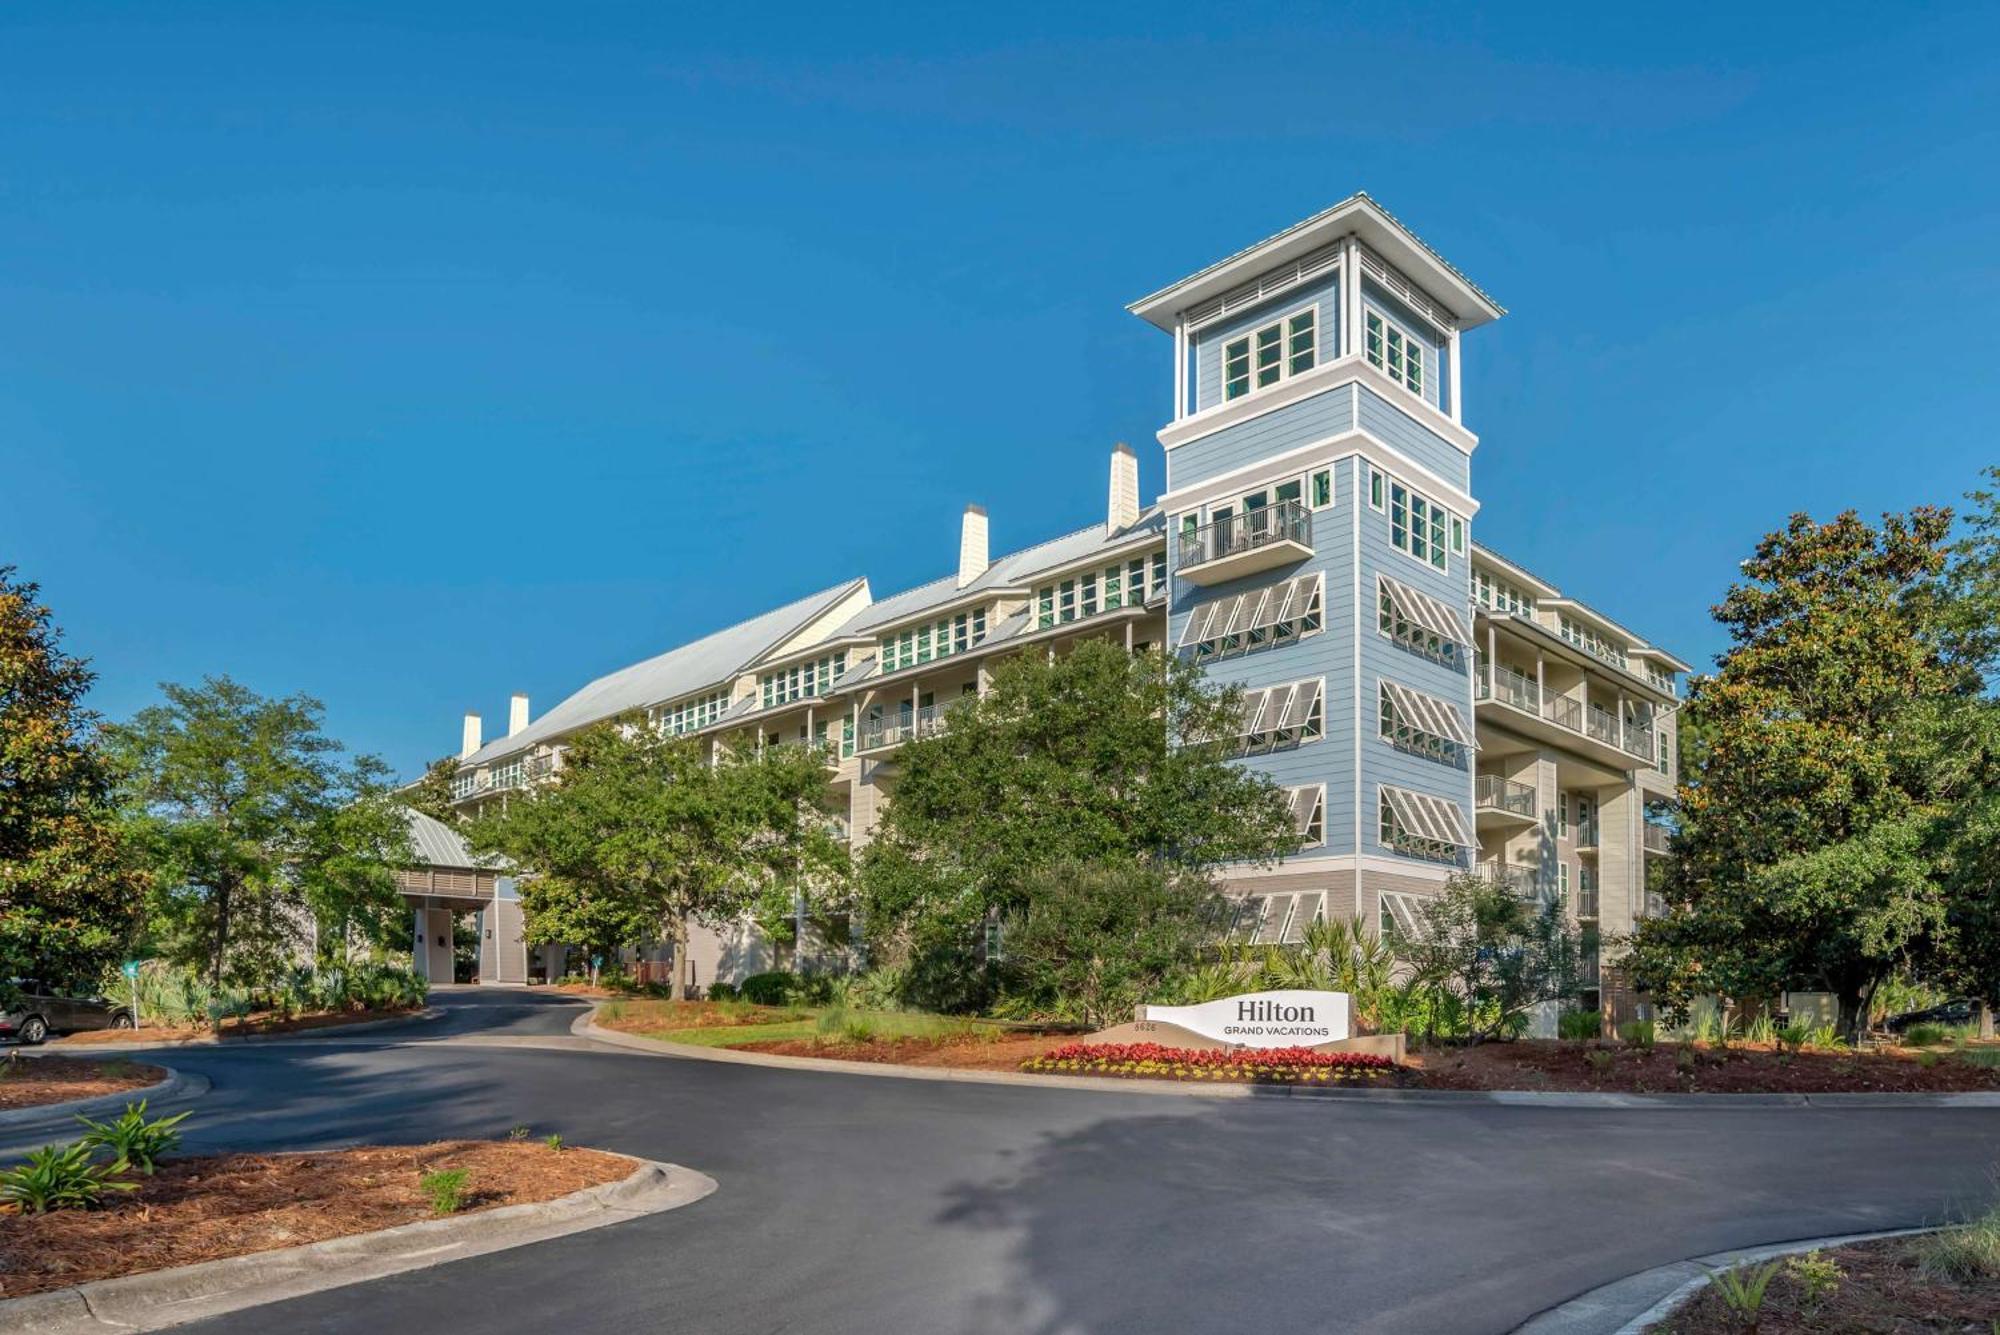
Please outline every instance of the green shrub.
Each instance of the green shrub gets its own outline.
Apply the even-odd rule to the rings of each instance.
[[[1922,1237],[1913,1244],[1920,1271],[1927,1278],[1945,1278],[1957,1282],[2000,1278],[2000,1210],[1995,1210],[1972,1222]]]
[[[1657,1028],[1654,1022],[1649,1020],[1633,1020],[1621,1025],[1618,1030],[1620,1038],[1626,1045],[1647,1053],[1653,1049],[1657,1038]]]
[[[464,1204],[464,1190],[469,1174],[467,1169],[437,1170],[420,1178],[420,1187],[428,1199],[434,1214],[445,1215],[456,1213]]]
[[[1696,1053],[1692,1042],[1683,1042],[1676,1045],[1675,1062],[1677,1072],[1683,1075],[1693,1075],[1697,1066]]]
[[[1793,1256],[1786,1261],[1784,1269],[1788,1277],[1798,1290],[1801,1304],[1809,1315],[1817,1312],[1824,1302],[1836,1294],[1844,1273],[1832,1259],[1816,1249],[1802,1256]]]
[[[1601,1078],[1611,1073],[1615,1060],[1615,1055],[1611,1050],[1598,1048],[1589,1051],[1586,1056],[1594,1075]]]
[[[1921,1047],[1943,1044],[1948,1039],[1948,1031],[1944,1025],[1931,1022],[1921,1022],[1910,1026],[1903,1032],[1902,1041],[1906,1046]]]
[[[1809,1028],[1806,1037],[1805,1046],[1818,1049],[1832,1049],[1842,1046],[1836,1027],[1831,1024],[1823,1024]]]
[[[23,1164],[0,1173],[0,1203],[15,1205],[22,1213],[38,1214],[60,1209],[86,1209],[97,1205],[107,1192],[136,1190],[136,1184],[117,1180],[118,1166],[93,1163],[90,1145],[80,1141],[64,1146],[49,1146],[29,1152]]]
[[[725,982],[714,982],[706,988],[704,994],[705,999],[712,1002],[734,1001],[741,999],[741,991],[736,985]]]
[[[1780,1268],[1780,1262],[1772,1261],[1761,1266],[1739,1265],[1723,1271],[1709,1270],[1710,1284],[1731,1312],[1743,1320],[1750,1329],[1755,1329],[1769,1284]]]
[[[1602,1013],[1595,1010],[1576,1010],[1562,1012],[1558,1018],[1558,1036],[1565,1041],[1586,1041],[1596,1039],[1602,1034]]]
[[[1768,1044],[1775,1041],[1777,1030],[1774,1018],[1766,1013],[1757,1016],[1751,1020],[1745,1028],[1745,1039],[1754,1044]]]
[[[1780,1050],[1787,1054],[1797,1054],[1811,1038],[1811,1031],[1803,1024],[1794,1022],[1786,1025],[1776,1031],[1775,1040]]]
[[[180,1143],[179,1124],[191,1114],[187,1110],[172,1116],[146,1120],[147,1100],[142,1100],[135,1104],[128,1104],[120,1117],[110,1122],[97,1122],[79,1114],[76,1119],[87,1128],[79,1143],[91,1148],[102,1148],[112,1152],[114,1172],[132,1169],[151,1177],[159,1161]]]
[[[524,1142],[531,1136],[530,1128],[524,1124],[520,1124],[511,1128],[508,1134],[508,1140],[512,1142]]]
[[[801,993],[800,979],[789,971],[769,971],[745,977],[739,988],[740,996],[745,1000],[758,1005],[781,1006],[794,1001]]]
[[[613,1021],[623,1018],[625,1011],[623,1003],[614,1001],[602,1004],[598,1009],[599,1018],[609,1021]]]
[[[566,1148],[563,1139],[559,1133],[552,1133],[543,1139],[545,1145],[551,1152],[561,1152]]]

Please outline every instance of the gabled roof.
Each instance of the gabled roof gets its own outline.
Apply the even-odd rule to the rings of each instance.
[[[518,733],[491,742],[460,763],[478,764],[520,752],[538,743],[600,721],[726,683],[866,584],[864,579],[854,579],[760,615],[591,682]]]
[[[961,588],[952,575],[872,603],[833,633],[833,638],[870,633],[882,627],[918,617],[928,610],[975,598],[990,590],[1024,586],[1041,574],[1091,559],[1094,554],[1121,549],[1164,533],[1164,514],[1156,507],[1143,512],[1133,525],[1109,534],[1101,522],[997,559],[973,582]]]
[[[1128,310],[1164,330],[1173,330],[1178,313],[1231,290],[1273,268],[1313,252],[1352,232],[1448,310],[1464,329],[1500,318],[1506,310],[1363,191],[1129,305]]]
[[[462,836],[451,827],[422,812],[405,807],[409,828],[409,839],[415,862],[423,866],[467,869],[498,868],[504,865],[500,860],[481,857],[472,853]]]

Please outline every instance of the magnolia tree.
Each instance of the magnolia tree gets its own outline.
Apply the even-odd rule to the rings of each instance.
[[[691,924],[723,927],[805,897],[818,904],[841,893],[846,867],[845,846],[829,832],[817,806],[827,789],[823,755],[815,748],[776,745],[736,755],[725,748],[711,761],[703,742],[669,735],[637,719],[600,723],[570,739],[554,780],[515,796],[502,809],[469,821],[464,832],[474,850],[503,856],[525,872],[521,887],[525,936],[530,942],[584,944],[602,954],[663,939],[675,948],[674,998],[685,998],[690,978],[687,946]]]
[[[1200,898],[1206,880],[1221,863],[1264,865],[1297,850],[1299,841],[1284,793],[1267,778],[1228,761],[1240,714],[1240,693],[1214,687],[1197,668],[1157,652],[1133,653],[1094,639],[1051,661],[1038,652],[1001,660],[986,693],[953,704],[943,732],[908,743],[899,751],[895,795],[862,862],[859,880],[871,954],[901,968],[907,1000],[950,1010],[986,1005],[1010,979],[985,960],[988,922],[1011,921],[1037,944],[1008,951],[1015,982],[1033,975],[1030,992],[1040,994],[1093,951],[1104,961],[1130,948],[1122,934],[1184,920],[1183,900]],[[1099,913],[1121,877],[1167,915],[1155,925]],[[1044,966],[1031,955],[1057,945],[1041,926],[1059,922],[1080,933]],[[1060,869],[1090,869],[1110,880],[1075,879],[1065,888]]]

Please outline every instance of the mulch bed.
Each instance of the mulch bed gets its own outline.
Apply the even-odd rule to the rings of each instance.
[[[585,1149],[552,1150],[538,1142],[445,1141],[418,1147],[372,1147],[303,1154],[241,1154],[167,1161],[134,1192],[116,1194],[101,1209],[59,1211],[38,1215],[0,1214],[0,1297],[17,1297],[100,1279],[289,1247],[436,1218],[418,1183],[426,1173],[459,1167],[468,1170],[464,1212],[552,1199],[629,1176],[636,1164],[623,1156]]]
[[[1830,1249],[1824,1253],[1846,1274],[1833,1294],[1808,1315],[1799,1285],[1781,1268],[1767,1290],[1756,1331],[1763,1335],[1824,1335],[1831,1332],[1853,1332],[1857,1335],[1909,1335],[1971,1332],[1986,1335],[2000,1319],[2000,1280],[1984,1279],[1962,1283],[1942,1278],[1927,1279],[1918,1272],[1910,1240],[1891,1239]],[[1738,1335],[1747,1328],[1712,1289],[1705,1287],[1664,1320],[1648,1328],[1652,1335]]]
[[[1620,1044],[1527,1040],[1412,1053],[1421,1086],[1435,1089],[1589,1091],[1644,1093],[1702,1092],[1707,1093],[1963,1092],[2000,1089],[2000,1070],[1941,1055],[1927,1065],[1914,1054],[1897,1050],[1853,1053],[1809,1050],[1788,1056],[1769,1047],[1734,1044],[1724,1051],[1694,1044],[1685,1058],[1680,1045],[1661,1041],[1649,1052]],[[1610,1054],[1593,1060],[1590,1052]]]
[[[16,1109],[91,1098],[144,1088],[166,1079],[166,1073],[158,1067],[121,1059],[99,1060],[49,1056],[23,1057],[14,1054],[0,1060],[0,1110]]]
[[[313,1013],[284,1019],[266,1013],[226,1019],[219,1030],[222,1037],[291,1033],[410,1016],[416,1008],[395,1008]],[[141,1042],[201,1042],[217,1037],[217,1031],[206,1025],[159,1025],[149,1023],[138,1029],[107,1029],[83,1031],[53,1041],[55,1045],[64,1047]]]

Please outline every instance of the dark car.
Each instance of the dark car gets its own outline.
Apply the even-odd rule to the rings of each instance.
[[[11,1038],[24,1045],[38,1045],[52,1034],[61,1035],[87,1030],[133,1028],[131,1008],[86,990],[58,988],[32,979],[16,979],[14,985],[21,995],[19,1001],[0,1011],[0,1038]]]
[[[1922,1009],[1888,1017],[1883,1023],[1890,1032],[1900,1033],[1912,1025],[1927,1023],[1954,1026],[1969,1024],[1975,1019],[1975,1003],[1968,999],[1961,999]]]

